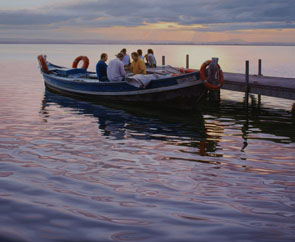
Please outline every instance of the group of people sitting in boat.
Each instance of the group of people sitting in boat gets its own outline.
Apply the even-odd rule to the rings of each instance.
[[[130,57],[127,53],[127,50],[124,48],[117,54],[115,59],[111,60],[108,65],[106,63],[108,59],[108,55],[102,52],[101,57],[96,66],[97,78],[101,81],[124,81],[127,69],[134,74],[141,74],[145,75],[147,66],[152,68],[156,68],[156,59],[154,53],[152,49],[148,49],[145,56],[142,55],[142,50],[138,48],[137,52],[132,52],[131,54],[132,62],[130,62]]]

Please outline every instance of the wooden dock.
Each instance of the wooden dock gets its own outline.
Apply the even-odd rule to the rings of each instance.
[[[224,72],[224,83],[221,89],[236,91],[245,93],[248,100],[248,94],[255,94],[259,95],[259,100],[261,95],[267,96],[287,99],[291,100],[295,100],[295,78],[274,77],[266,76],[262,76],[262,61],[260,58],[258,61],[258,75],[249,75],[249,61],[246,61],[245,64],[246,69],[245,74],[232,73]],[[189,68],[189,56],[187,53],[186,58],[186,68]],[[292,107],[292,111],[295,117],[295,102]],[[162,65],[165,65],[165,56],[162,56]],[[197,69],[194,70],[198,71]]]
[[[259,75],[249,75],[249,93],[268,96],[282,98],[286,99],[295,100],[295,78],[272,77]],[[247,87],[245,74],[228,73],[226,71],[224,74],[224,83],[222,89],[230,90],[234,91],[245,92],[247,91]]]

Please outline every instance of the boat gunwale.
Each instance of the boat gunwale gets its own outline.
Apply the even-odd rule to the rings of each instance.
[[[103,92],[87,91],[80,90],[61,87],[53,84],[49,82],[44,78],[45,83],[56,88],[56,89],[60,89],[64,91],[73,92],[77,93],[93,95],[108,96],[114,96],[137,95],[153,93],[158,93],[168,91],[176,90],[188,87],[202,84],[201,80],[188,81],[184,83],[177,83],[176,85],[172,85],[164,87],[153,88],[149,89],[141,89],[130,91]],[[82,84],[80,85],[87,83],[87,85],[97,85],[100,83],[98,82],[84,82],[72,81],[70,79],[69,82],[72,82],[76,84]],[[59,82],[60,78],[61,77],[48,74],[47,74],[43,72],[41,73],[46,77],[50,79],[55,79]],[[116,85],[129,84],[125,81],[121,81],[123,82],[107,82],[107,84]],[[106,84],[106,82],[101,82],[101,85]],[[192,75],[195,73],[190,73],[186,75]],[[179,79],[179,76],[175,76],[177,77],[172,77],[173,79],[178,77]],[[165,80],[166,78],[164,79],[159,79],[161,80]],[[64,81],[68,81],[69,80],[62,80]]]
[[[109,85],[128,84],[128,83],[126,80],[122,81],[111,81],[105,82],[99,81],[97,78],[97,82],[89,82],[84,80],[87,80],[87,77],[68,77],[60,76],[52,72],[47,74],[41,70],[41,73],[44,75],[48,76],[65,81],[76,83],[82,83],[104,85],[108,84]],[[176,76],[172,76],[159,79],[153,79],[150,81],[164,81],[168,79],[175,80],[176,80],[183,77],[192,76],[196,75],[198,73],[197,69],[195,72],[187,73],[181,73],[181,75]],[[88,72],[85,74],[89,73],[93,74],[95,72]]]

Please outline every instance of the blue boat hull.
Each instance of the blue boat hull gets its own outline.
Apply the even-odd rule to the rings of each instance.
[[[181,109],[190,109],[196,105],[201,99],[205,97],[208,91],[203,83],[200,79],[199,73],[197,72],[171,77],[161,79],[153,80],[144,88],[135,87],[127,82],[87,82],[85,79],[77,77],[65,77],[57,75],[56,72],[47,74],[41,71],[46,87],[49,89],[64,95],[68,95],[97,101],[118,102],[127,102],[135,104],[144,104],[162,106],[168,106]]]

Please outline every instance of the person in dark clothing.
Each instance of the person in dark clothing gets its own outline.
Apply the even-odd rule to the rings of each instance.
[[[108,67],[106,63],[106,62],[108,59],[108,55],[106,53],[102,53],[101,55],[101,59],[98,62],[96,66],[96,71],[98,80],[103,81],[108,81],[107,74],[107,67]]]

